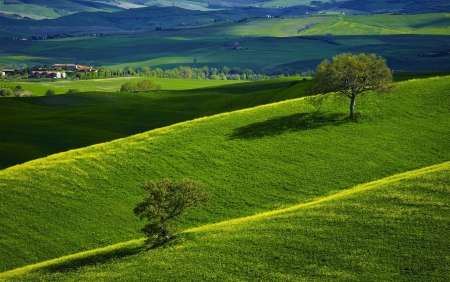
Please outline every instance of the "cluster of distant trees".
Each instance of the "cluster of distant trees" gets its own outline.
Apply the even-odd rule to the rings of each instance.
[[[181,66],[171,69],[152,68],[148,66],[137,68],[127,67],[123,69],[113,69],[103,66],[96,66],[96,72],[77,72],[65,71],[67,78],[78,79],[90,79],[109,78],[133,76],[142,76],[164,78],[206,79],[213,80],[239,80],[256,81],[285,76],[311,76],[314,72],[308,68],[301,71],[287,67],[280,68],[260,69],[252,70],[252,69],[236,67],[231,68],[226,66],[220,68],[205,66],[199,67]],[[30,67],[26,65],[21,66],[13,65],[0,65],[0,69],[14,69],[15,71],[12,78],[32,78],[33,71],[40,69],[47,69],[47,65],[38,65]]]
[[[297,70],[287,67],[279,69],[263,69],[253,70],[246,68],[235,67],[231,68],[226,66],[222,68],[210,67],[206,66],[200,67],[180,66],[176,68],[164,70],[160,68],[151,69],[153,68],[147,66],[136,69],[128,67],[123,70],[109,70],[106,68],[99,68],[99,72],[104,72],[103,77],[126,76],[145,76],[163,78],[175,78],[198,79],[223,80],[243,80],[256,81],[283,76],[309,76],[313,74],[312,70],[307,69],[299,73]]]
[[[128,82],[122,85],[120,91],[121,92],[135,92],[144,91],[157,90],[161,89],[161,85],[157,84],[150,80],[143,80],[136,83],[132,82]]]
[[[1,86],[0,89],[0,97],[14,97],[12,96],[19,97],[29,97],[33,96],[32,92],[30,90],[24,89],[19,85],[15,86],[17,87],[9,86]]]
[[[254,80],[252,81],[268,79],[269,78],[267,75],[256,73],[252,70],[248,69],[234,68],[225,67],[221,68],[209,67],[208,66],[200,67],[180,66],[172,69],[163,70],[159,68],[152,69],[149,67],[143,67],[138,70],[136,70],[142,75],[153,77],[168,78],[176,78],[199,79],[222,80]],[[129,67],[126,71],[132,71]]]

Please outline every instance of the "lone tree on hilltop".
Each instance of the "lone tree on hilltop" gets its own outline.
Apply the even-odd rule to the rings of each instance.
[[[332,61],[324,60],[317,66],[317,70],[314,74],[310,88],[310,92],[315,94],[333,92],[339,92],[351,99],[350,106],[350,117],[354,116],[355,99],[358,94],[370,90],[380,92],[388,92],[392,87],[392,71],[387,67],[385,59],[374,54],[368,56],[364,54],[356,55],[349,53],[345,53],[333,57]]]
[[[204,186],[201,182],[193,181],[185,177],[181,182],[174,182],[169,179],[164,179],[157,182],[151,181],[146,183],[141,187],[147,192],[143,202],[139,203],[134,209],[134,213],[142,219],[146,219],[148,223],[142,228],[142,232],[147,236],[146,244],[168,241],[169,237],[175,230],[170,220],[185,214],[187,208],[195,206],[205,202],[209,199],[209,194],[204,191]]]

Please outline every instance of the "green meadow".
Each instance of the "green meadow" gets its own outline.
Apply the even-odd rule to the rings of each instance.
[[[54,90],[56,95],[61,94],[66,94],[69,89],[78,89],[82,92],[118,92],[123,84],[127,82],[137,82],[143,80],[151,80],[160,85],[161,85],[162,90],[184,90],[200,88],[215,87],[233,84],[242,82],[241,81],[231,80],[210,80],[178,79],[174,79],[140,76],[135,76],[131,77],[126,77],[116,78],[79,80],[65,79],[57,79],[50,81],[43,81],[31,82],[26,80],[4,81],[0,81],[0,86],[16,87],[18,84],[24,89],[30,90],[34,96],[43,96],[48,89]]]
[[[78,81],[64,80],[46,83],[19,83],[25,89],[32,89],[34,94],[39,91],[43,94],[48,89],[52,89],[58,94],[64,93],[71,88],[79,88],[83,93],[56,95],[52,97],[6,98],[0,100],[0,111],[3,125],[0,129],[0,156],[0,169],[56,153],[108,141],[153,129],[196,118],[304,96],[304,88],[309,82],[302,82],[292,86],[299,78],[287,78],[254,83],[248,82],[177,79],[154,79],[164,90],[147,93],[134,93],[104,92],[104,90],[117,91],[124,82],[142,80],[137,78]],[[9,85],[16,86],[15,82]]]
[[[433,14],[405,15],[388,15],[388,14],[369,16],[353,16],[329,17],[327,22],[312,25],[310,29],[301,31],[299,35],[322,35],[329,33],[336,35],[381,35],[404,34],[433,35],[450,35],[450,14],[446,13],[435,13]]]
[[[289,73],[309,73],[323,60],[344,52],[374,54],[386,57],[388,67],[395,71],[395,88],[388,94],[367,92],[356,97],[356,117],[348,118],[349,99],[333,93],[308,97],[306,89],[310,82],[299,75],[256,82],[224,80],[170,79],[140,76],[99,79],[41,81],[1,79],[0,86],[19,86],[32,92],[35,97],[0,97],[0,281],[447,281],[450,276],[450,95],[449,56],[427,58],[418,55],[448,50],[450,42],[450,13],[436,13],[445,9],[445,0],[424,4],[419,1],[349,1],[324,5],[324,15],[306,15],[302,8],[266,9],[275,6],[309,5],[310,0],[290,1],[273,0],[253,3],[241,1],[246,7],[212,10],[208,1],[176,1],[155,0],[145,1],[38,1],[28,4],[2,4],[2,13],[19,15],[41,20],[2,18],[0,25],[0,62],[2,66],[74,63],[118,70],[144,67],[171,69],[179,66],[253,69],[257,74],[274,68]],[[132,210],[144,195],[141,186],[145,181],[166,178],[179,180],[185,177],[202,182],[212,196],[209,202],[189,211],[187,216],[176,221],[183,231],[166,243],[158,246],[143,246],[142,223]],[[132,93],[118,92],[123,83],[149,79],[163,86],[159,91]],[[354,11],[419,11],[415,14],[346,15],[331,11],[339,6]],[[12,40],[5,37],[41,35],[45,33],[71,33],[76,37],[45,40]],[[237,41],[243,50],[226,50]],[[43,96],[49,88],[58,95]],[[65,94],[69,89],[80,89],[79,93]],[[100,37],[84,36],[90,33],[103,33]],[[269,12],[280,17],[267,19]]]
[[[449,77],[399,81],[391,94],[367,93],[357,98],[357,119],[348,119],[348,102],[333,94],[325,95],[321,109],[314,108],[310,102],[318,97],[306,97],[195,119],[120,139],[38,159],[0,171],[2,234],[0,238],[0,256],[9,260],[0,260],[1,280],[43,281],[118,280],[124,281],[201,280],[235,281],[250,280],[310,281],[405,280],[445,281],[449,274],[449,184],[450,132],[448,114],[450,110]],[[178,179],[186,177],[202,181],[213,196],[206,205],[194,209],[178,223],[187,230],[164,246],[148,249],[140,246],[140,222],[131,211],[142,196],[140,185],[147,179],[159,179],[164,177]],[[52,102],[52,98],[71,96],[62,95],[53,97],[38,97],[39,104]],[[302,84],[289,87],[292,91]]]
[[[236,67],[253,69],[290,68],[299,71],[313,70],[322,60],[344,52],[362,53],[376,53],[387,58],[389,67],[394,70],[417,71],[446,71],[450,56],[431,58],[418,57],[418,54],[447,50],[450,39],[450,18],[448,13],[436,13],[419,15],[385,15],[363,16],[322,15],[273,18],[250,18],[240,23],[226,22],[211,23],[185,28],[139,31],[126,34],[108,34],[102,37],[81,37],[36,41],[3,40],[0,49],[0,63],[29,64],[52,64],[56,62],[71,63],[77,62],[92,65],[104,65],[114,69],[147,67],[169,69],[183,65],[187,66]],[[243,50],[227,50],[227,43],[238,41]],[[145,20],[145,16],[142,12],[135,17]],[[187,18],[192,12],[185,12]]]
[[[449,236],[448,204],[449,200],[450,164],[445,163],[400,174],[351,188],[317,200],[283,209],[187,230],[164,248],[145,250],[142,246],[142,240],[135,240],[105,248],[82,253],[14,270],[3,274],[5,280],[35,281],[91,281],[105,279],[111,281],[136,281],[149,280],[153,281],[182,280],[248,281],[253,280],[276,281],[428,281],[445,281],[450,271],[447,253],[450,247],[445,237]]]
[[[37,5],[31,4],[18,4],[6,5],[2,3],[0,3],[1,6],[2,4],[2,12],[8,14],[19,14],[23,17],[28,17],[34,19],[38,19],[59,17],[60,15],[58,14],[52,9]]]

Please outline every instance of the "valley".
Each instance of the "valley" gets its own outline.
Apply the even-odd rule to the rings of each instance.
[[[224,1],[182,0],[74,1],[0,0],[0,262],[0,281],[446,281],[450,274],[450,214],[450,8],[446,1],[292,1],[288,0]],[[211,198],[203,205],[190,209],[186,216],[175,220],[180,232],[160,244],[145,245],[142,231],[143,223],[132,211],[143,198],[142,183],[167,178],[177,180],[187,177],[203,183]],[[386,60],[390,79],[387,92],[363,91],[356,100],[356,114],[349,117],[349,99],[338,92],[312,94],[320,63],[343,53],[374,54]],[[159,88],[123,88],[150,80]],[[29,77],[38,69],[42,76]]]

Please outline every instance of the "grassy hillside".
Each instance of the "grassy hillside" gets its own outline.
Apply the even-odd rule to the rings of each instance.
[[[59,95],[51,97],[16,98],[3,98],[0,102],[0,113],[2,124],[0,131],[0,169],[52,154],[112,140],[153,129],[200,117],[288,99],[301,97],[305,95],[303,88],[308,84],[303,82],[291,87],[293,79],[281,79],[255,83],[241,83],[229,86],[211,87],[215,85],[225,85],[225,82],[167,79],[155,79],[165,88],[181,88],[188,89],[197,84],[206,88],[181,91],[160,91],[148,93],[112,93],[108,92],[78,93],[71,95]],[[68,82],[64,81],[48,84],[56,86],[44,86],[43,90],[72,85],[71,88],[93,87],[98,83],[98,87],[120,87],[124,80],[109,79],[105,81],[98,80],[89,81],[90,87],[84,82]],[[21,84],[27,90],[31,85]]]
[[[75,80],[62,79],[51,81],[46,81],[32,82],[24,80],[18,81],[0,81],[0,86],[16,87],[18,84],[24,89],[30,90],[34,96],[44,96],[46,91],[49,89],[54,90],[56,95],[61,94],[65,94],[70,89],[78,89],[82,92],[118,92],[123,84],[127,82],[136,82],[144,80],[151,80],[162,86],[162,90],[184,90],[200,88],[216,87],[244,82],[245,83],[247,81],[225,80],[213,80],[179,79],[172,79],[153,77],[138,76],[134,77],[111,78],[103,79]]]
[[[350,16],[331,18],[327,22],[314,25],[309,29],[301,31],[299,35],[323,35],[329,33],[336,35],[379,35],[402,34],[421,34],[450,35],[450,14],[444,13],[436,13],[434,14],[410,15],[380,15],[365,17],[355,17]]]
[[[444,0],[436,0],[431,2],[426,0],[409,0],[401,1],[379,0],[375,1],[367,0],[353,0],[349,1],[344,1],[339,5],[341,9],[349,9],[353,12],[360,13],[399,13],[414,14],[427,13],[448,12],[449,10],[448,1]]]
[[[13,13],[23,17],[39,20],[44,19],[51,19],[56,18],[74,13],[85,12],[92,12],[101,11],[116,12],[124,9],[109,4],[114,4],[114,2],[106,3],[102,3],[99,1],[80,1],[62,0],[56,1],[34,0],[29,0],[15,1],[15,4],[6,4],[11,1],[1,0],[0,3],[1,12],[8,13]]]
[[[163,31],[149,31],[143,32],[135,31],[131,34],[113,35],[101,37],[81,37],[36,41],[2,40],[0,47],[0,63],[9,64],[28,64],[79,63],[93,65],[105,65],[116,69],[120,68],[149,66],[167,69],[185,65],[193,66],[196,57],[196,66],[207,66],[220,68],[224,66],[257,69],[261,68],[288,67],[294,69],[299,73],[308,70],[312,70],[324,59],[343,52],[366,53],[376,53],[387,57],[389,66],[394,70],[417,71],[437,71],[448,70],[450,56],[431,58],[418,57],[418,55],[447,50],[449,39],[449,14],[356,16],[334,16],[290,17],[275,19],[249,19],[240,23],[226,22],[212,23],[217,15],[201,16],[202,20],[208,20],[209,24],[193,24],[198,20],[188,20],[184,18],[200,12],[191,12],[175,17],[172,10],[158,18],[150,19],[145,11],[128,15],[124,12],[122,18],[115,18],[120,22],[134,20],[129,24],[141,29],[141,24],[135,22],[144,21],[149,24],[162,22],[164,16],[180,23],[191,23],[189,27],[184,26],[173,30],[167,29],[163,23]],[[88,17],[88,14],[78,14],[73,16],[76,23],[72,24],[72,28],[79,28],[85,33],[103,22],[108,29],[114,26],[105,19],[97,20]],[[238,41],[243,50],[227,50],[227,43]],[[65,26],[59,22],[48,22],[52,26]],[[227,18],[226,13],[218,18]]]
[[[20,279],[24,281],[92,281],[102,279],[118,281],[216,280],[223,281],[248,281],[253,280],[276,281],[434,281],[445,281],[450,272],[448,254],[450,245],[446,239],[450,235],[448,211],[450,204],[450,162],[392,176],[384,179],[364,184],[300,205],[188,230],[164,248],[145,250],[139,247],[139,240],[48,262],[3,274],[4,279]]]
[[[367,94],[357,99],[357,121],[347,120],[348,101],[341,103],[328,94],[321,111],[317,112],[305,99],[292,100],[241,111],[203,118],[163,128],[111,142],[54,155],[0,171],[1,221],[0,256],[9,260],[1,260],[0,270],[6,270],[78,252],[139,238],[140,221],[132,214],[132,209],[142,196],[140,185],[146,179],[189,177],[204,182],[213,196],[208,204],[191,212],[180,224],[185,227],[194,227],[305,203],[333,194],[353,186],[387,177],[399,173],[441,163],[450,160],[448,116],[450,110],[449,91],[449,77],[400,82],[392,94],[386,95]],[[318,263],[333,259],[334,253],[322,248],[318,252],[302,253],[302,256],[317,256],[310,266],[314,269]],[[360,244],[352,249],[358,257],[371,256]],[[373,233],[362,233],[373,240],[371,246],[380,245],[379,236],[371,237]],[[317,231],[333,228],[336,224],[315,226]],[[289,249],[296,247],[285,238],[284,248]],[[341,241],[331,238],[326,241],[340,246]],[[374,219],[385,230],[393,230],[389,224],[384,225]],[[236,263],[230,273],[242,272]],[[282,259],[280,250],[276,248],[275,258]],[[253,268],[257,276],[258,261],[254,261]],[[199,251],[197,259],[209,254]],[[300,228],[301,224],[292,224],[290,228]],[[421,227],[423,221],[411,221]],[[284,240],[279,235],[270,240]],[[338,274],[324,264],[331,274]],[[264,232],[259,232],[260,236],[271,236]],[[433,253],[425,251],[421,258]],[[444,227],[439,227],[436,234],[440,234]],[[232,256],[241,257],[237,250]],[[431,219],[438,221],[433,212]],[[335,261],[336,267],[344,262]],[[227,241],[219,236],[215,240]],[[367,229],[360,225],[361,232]],[[320,232],[321,236],[331,232]],[[381,257],[384,249],[378,251]]]

